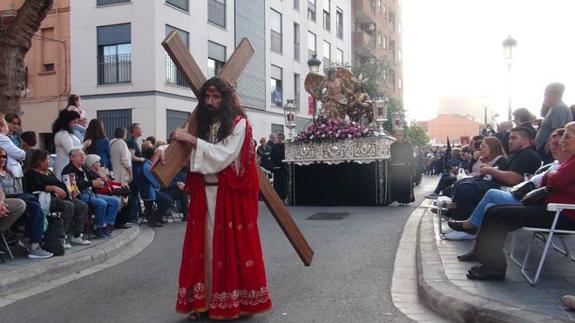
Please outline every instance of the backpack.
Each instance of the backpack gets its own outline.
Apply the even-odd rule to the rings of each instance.
[[[62,219],[58,216],[47,216],[48,226],[44,234],[44,242],[42,248],[47,251],[52,253],[57,256],[60,256],[64,255],[65,251],[63,244],[63,241],[65,237],[65,233],[64,226]]]

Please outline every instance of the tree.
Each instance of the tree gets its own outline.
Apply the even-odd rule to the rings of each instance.
[[[383,96],[384,86],[386,81],[384,77],[388,68],[387,62],[370,53],[365,56],[365,58],[358,57],[353,68],[353,73],[358,78],[361,74],[361,79],[365,80],[362,87],[370,96],[372,98]]]
[[[398,112],[405,116],[405,110],[401,101],[392,97],[389,97],[387,103],[386,101],[387,115],[387,120],[383,125],[385,130],[389,132],[393,131],[393,113]]]
[[[13,21],[0,25],[0,112],[7,113],[20,113],[20,96],[25,87],[26,71],[24,61],[24,57],[31,47],[33,35],[39,30],[41,23],[51,8],[54,0],[26,0],[18,10]]]
[[[420,126],[417,122],[412,120],[410,124],[406,129],[406,135],[413,144],[420,147],[425,147],[429,143],[430,139],[424,128]]]

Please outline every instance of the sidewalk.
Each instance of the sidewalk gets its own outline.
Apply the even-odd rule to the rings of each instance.
[[[12,249],[15,255],[15,259],[11,260],[5,255],[5,262],[0,264],[0,298],[11,295],[12,294],[40,284],[58,279],[108,261],[113,257],[125,250],[132,247],[143,228],[134,225],[131,229],[114,230],[111,238],[105,239],[97,239],[91,240],[91,244],[87,246],[74,246],[66,251],[65,256],[55,256],[48,259],[29,259],[25,257],[25,252],[20,246],[13,246]]]
[[[460,322],[569,322],[575,321],[575,312],[568,311],[561,305],[560,297],[566,294],[575,294],[575,262],[554,251],[549,251],[539,282],[532,287],[523,277],[518,266],[508,259],[506,278],[504,282],[490,281],[480,282],[468,280],[466,276],[468,269],[478,263],[460,262],[455,257],[472,249],[474,241],[449,241],[441,239],[437,231],[437,216],[431,212],[432,201],[427,199],[419,207],[416,212],[424,212],[419,227],[416,257],[419,299],[435,312],[450,319]],[[529,270],[535,270],[535,262],[539,260],[543,245],[542,241],[534,241]],[[516,255],[523,256],[528,236],[527,232],[520,232]],[[566,238],[567,244],[575,250],[575,239]]]

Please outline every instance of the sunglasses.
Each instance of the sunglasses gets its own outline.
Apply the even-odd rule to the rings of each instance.
[[[0,155],[0,159],[7,159],[7,155]]]

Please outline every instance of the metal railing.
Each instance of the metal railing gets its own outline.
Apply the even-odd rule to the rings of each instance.
[[[270,39],[271,45],[271,50],[280,53],[282,53],[282,34],[274,30],[271,30],[270,35],[271,41]]]
[[[178,8],[183,10],[187,12],[188,10],[189,12],[189,1],[187,0],[166,0],[166,4],[167,3]]]
[[[183,87],[189,87],[189,86],[182,73],[178,70],[176,65],[173,62],[170,57],[166,56],[166,81],[167,83]]]
[[[118,55],[98,56],[98,84],[124,83],[131,81],[131,54],[122,54]]]
[[[125,3],[131,2],[131,0],[97,0],[97,6],[102,6],[114,4]]]
[[[226,8],[225,1],[223,2],[218,1],[214,0],[209,0],[208,5],[208,20],[209,22],[225,28],[226,26]]]

